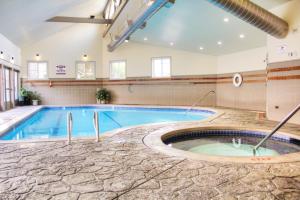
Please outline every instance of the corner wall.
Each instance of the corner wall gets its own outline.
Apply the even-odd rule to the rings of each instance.
[[[288,36],[283,39],[277,39],[268,35],[267,42],[269,57],[267,91],[267,115],[268,119],[277,121],[281,120],[294,108],[300,103],[300,31],[300,0],[293,0],[272,10],[275,14],[287,20],[290,26],[290,30]],[[295,123],[300,124],[300,112],[289,121]]]
[[[21,64],[21,49],[4,36],[0,33],[0,52],[1,50],[4,54],[4,58],[2,59],[0,59],[0,64],[6,65],[15,68],[19,69],[19,67]],[[14,66],[9,62],[11,59],[11,57],[14,57],[14,62],[15,60]]]
[[[75,62],[83,60],[83,56],[84,54],[88,55],[88,59],[92,61],[96,61],[96,77],[100,78],[102,73],[101,69],[102,67],[102,43],[101,26],[92,24],[76,24],[70,26],[62,31],[56,33],[50,36],[28,46],[22,47],[22,77],[27,79],[27,62],[29,61],[36,60],[36,54],[38,53],[40,56],[39,60],[48,62],[48,75],[50,79],[72,79],[76,78],[75,71]],[[66,65],[66,75],[56,75],[56,65]]]

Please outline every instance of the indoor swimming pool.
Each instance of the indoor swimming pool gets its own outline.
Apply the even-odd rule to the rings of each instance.
[[[45,107],[35,113],[31,116],[20,123],[1,136],[0,140],[17,140],[36,139],[59,138],[63,138],[67,137],[67,113],[71,111],[73,118],[73,124],[72,137],[91,137],[95,136],[95,131],[93,125],[93,115],[95,111],[98,112],[99,119],[100,133],[102,134],[106,132],[121,128],[145,124],[155,123],[189,121],[194,121],[203,120],[213,115],[214,111],[193,109],[188,111],[186,109],[176,108],[167,108],[133,107],[111,106],[88,106],[82,107]]]

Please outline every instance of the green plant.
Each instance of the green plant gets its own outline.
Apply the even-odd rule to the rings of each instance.
[[[28,91],[28,97],[32,100],[36,100],[41,101],[41,97],[40,94],[35,91]]]
[[[102,101],[109,102],[111,99],[111,95],[110,91],[106,90],[108,89],[103,88],[99,90],[96,92],[96,99]]]
[[[22,87],[20,90],[20,96],[25,97],[29,96],[28,95],[28,91],[24,88]]]

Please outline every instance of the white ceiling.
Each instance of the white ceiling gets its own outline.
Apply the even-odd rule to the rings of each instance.
[[[216,7],[204,0],[176,0],[175,6],[168,8],[164,8],[149,20],[147,27],[143,30],[137,31],[130,40],[155,45],[170,47],[170,42],[174,43],[173,48],[202,53],[216,55],[224,54],[249,49],[266,45],[266,34]],[[0,0],[0,33],[8,38],[17,45],[21,47],[40,40],[52,34],[74,25],[69,23],[48,23],[44,21],[55,16],[60,16],[87,17],[91,15],[100,15],[103,11],[107,0]],[[290,0],[254,0],[252,1],[268,9],[286,2]],[[223,22],[223,17],[227,17],[231,20],[227,23]],[[238,37],[242,32],[246,37],[242,40]],[[217,41],[223,41],[222,47],[217,45]],[[201,45],[204,49],[203,51],[199,50]],[[148,40],[144,41],[145,36]]]
[[[65,23],[48,23],[44,21],[57,15],[77,17],[88,17],[91,15],[100,15],[103,11],[107,0],[0,0],[0,33],[8,38],[17,45],[21,47],[60,31],[75,24]]]
[[[174,6],[170,8],[164,8],[150,19],[145,29],[137,31],[130,39],[134,41],[156,45],[169,47],[208,54],[217,55],[225,54],[253,48],[264,46],[266,45],[266,34],[258,29],[244,22],[232,15],[216,7],[204,0],[176,0]],[[267,9],[270,9],[290,0],[252,0],[256,3]],[[230,18],[228,23],[223,22],[224,17]],[[244,34],[245,38],[240,40],[239,36],[240,34]],[[222,41],[223,45],[219,46],[216,42]],[[200,47],[204,47],[204,50],[200,51]],[[169,43],[174,43],[173,47]],[[145,36],[148,40],[144,41]]]

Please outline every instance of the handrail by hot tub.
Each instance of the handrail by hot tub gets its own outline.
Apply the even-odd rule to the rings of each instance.
[[[100,135],[99,124],[99,119],[98,112],[96,111],[94,111],[93,122],[96,135],[96,142],[99,142],[100,141],[100,137],[99,133]]]
[[[211,94],[215,94],[216,92],[212,90],[210,91],[203,96],[200,97],[202,98],[197,99],[197,101],[192,104],[190,108],[186,110],[185,114],[186,114],[191,111],[193,107],[194,107],[201,102],[208,96]]]
[[[291,111],[279,124],[273,129],[271,133],[265,136],[253,149],[253,154],[256,155],[256,152],[260,146],[274,134],[284,125],[288,122],[288,120],[294,116],[300,109],[300,105],[299,103],[297,107],[296,105],[296,108]]]
[[[67,130],[68,142],[67,142],[70,146],[72,137],[73,123],[73,119],[72,114],[73,113],[69,112],[67,114]]]

